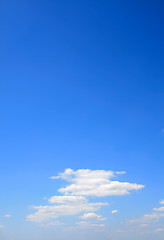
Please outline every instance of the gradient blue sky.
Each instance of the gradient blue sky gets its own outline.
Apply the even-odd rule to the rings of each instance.
[[[164,68],[164,17],[163,13],[164,1],[130,1],[66,0],[26,0],[22,1],[1,0],[0,7],[1,37],[0,41],[1,57],[0,104],[1,108],[0,155],[0,180],[1,184],[0,213],[0,236],[2,240],[22,240],[31,239],[64,240],[68,238],[75,239],[115,239],[119,240],[136,238],[145,239],[160,240],[164,238],[164,216],[155,215],[155,221],[148,221],[144,219],[146,214],[164,214],[160,201],[164,199],[163,185],[164,179]],[[97,232],[89,225],[94,223],[87,220],[88,227],[77,228],[78,217],[83,214],[59,217],[54,221],[61,221],[62,225],[46,227],[38,223],[26,221],[28,216],[35,212],[30,206],[50,205],[47,201],[51,196],[62,195],[58,190],[71,184],[60,179],[50,179],[51,176],[55,176],[71,167],[75,172],[79,169],[123,171],[127,174],[118,175],[115,181],[142,184],[144,188],[123,196],[115,196],[111,194],[99,197],[91,196],[87,197],[89,202],[107,202],[111,204],[103,207],[95,213],[107,219],[104,224],[103,231]],[[111,210],[119,210],[114,215]]]

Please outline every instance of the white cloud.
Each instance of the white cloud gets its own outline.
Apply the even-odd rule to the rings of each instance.
[[[51,197],[48,201],[51,203],[64,204],[65,204],[82,203],[86,202],[86,198],[82,196],[55,196]]]
[[[106,226],[103,224],[93,223],[86,221],[80,221],[82,222],[77,222],[76,224],[81,227],[85,228],[92,227],[96,227],[97,228],[98,227],[103,228]]]
[[[159,208],[155,208],[152,210],[160,212],[164,212],[164,206],[163,206]]]
[[[35,212],[27,216],[27,221],[42,223],[46,223],[48,227],[54,225],[58,222],[52,220],[62,216],[68,216],[82,214],[79,218],[87,220],[90,219],[98,221],[106,220],[102,216],[95,213],[95,211],[99,210],[102,206],[109,205],[108,203],[100,202],[96,202],[92,203],[88,202],[87,196],[91,196],[102,197],[114,195],[122,195],[129,194],[131,190],[138,190],[143,188],[145,186],[134,183],[122,182],[116,181],[112,181],[111,178],[116,177],[116,175],[124,174],[125,172],[117,172],[102,170],[78,169],[80,170],[75,171],[69,168],[63,172],[56,176],[51,177],[51,179],[61,179],[65,180],[70,184],[57,190],[64,195],[58,196],[53,196],[48,199],[49,204],[42,206],[33,206],[32,208]],[[75,225],[89,224],[91,226],[103,226],[103,224],[93,223],[80,222]],[[116,213],[118,211],[113,209],[112,213]]]
[[[163,225],[164,215],[164,211],[162,207],[160,208],[154,208],[151,213],[147,213],[138,218],[129,220],[124,222],[121,222],[121,229],[122,227],[124,232],[125,230],[127,234],[135,233],[146,234],[151,234],[157,232],[163,232],[164,230]],[[121,231],[119,229],[119,232],[123,233],[122,232],[122,228]]]
[[[163,200],[159,202],[161,203],[159,204],[164,205],[164,200]]]
[[[126,173],[126,171],[116,171],[116,174],[121,175]]]
[[[143,217],[144,219],[142,220],[146,221],[149,221],[159,219],[163,217],[164,217],[164,214],[158,213],[152,212],[154,213],[149,214],[145,214]]]
[[[0,228],[3,228],[4,227],[1,223],[0,226]]]
[[[127,222],[129,224],[134,224],[136,226],[140,227],[144,226],[148,226],[152,229],[154,224],[158,223],[159,225],[161,221],[164,217],[164,207],[162,206],[163,207],[156,208],[155,207],[151,213],[149,213],[145,214],[139,218],[135,219],[132,219]]]
[[[112,210],[111,213],[113,214],[118,212],[118,210]]]
[[[105,218],[104,218],[100,215],[97,214],[93,212],[89,212],[91,213],[85,213],[81,216],[79,218],[87,220],[85,219],[95,219],[99,221],[103,221],[107,219]]]
[[[119,233],[124,233],[126,231],[122,229],[119,229],[114,232]]]
[[[28,221],[39,222],[48,221],[52,219],[57,218],[61,216],[71,215],[75,215],[79,214],[83,212],[87,212],[99,210],[102,206],[107,205],[108,205],[108,203],[98,202],[94,203],[90,203],[86,200],[88,199],[83,198],[83,200],[78,202],[79,201],[71,202],[65,202],[61,204],[57,204],[52,206],[35,206],[31,208],[38,211],[33,214],[30,214],[27,218]],[[52,199],[58,196],[55,196],[50,199]]]
[[[4,217],[6,218],[10,218],[12,216],[9,214],[5,214]]]
[[[160,232],[164,231],[164,229],[163,228],[159,228],[154,230],[156,231],[154,232]]]
[[[148,224],[141,224],[141,227],[144,228],[148,226]]]
[[[54,222],[43,223],[39,225],[45,227],[59,226],[63,225],[63,223],[59,221],[52,221]]]
[[[145,224],[153,222],[160,221],[158,220],[164,217],[164,214],[162,213],[153,212],[149,214],[145,214],[139,218],[135,219],[132,219],[128,221],[128,223],[133,224],[141,224],[141,223]]]
[[[58,190],[61,193],[67,195],[91,196],[101,196],[124,195],[128,194],[132,190],[138,190],[144,188],[144,187],[145,186],[134,183],[133,183],[114,181],[109,180],[116,175],[112,171],[98,170],[80,169],[76,171],[74,171],[71,169],[67,169],[62,173],[61,173],[56,177],[51,177],[52,179],[61,178],[68,181],[69,182],[71,182],[71,184]]]

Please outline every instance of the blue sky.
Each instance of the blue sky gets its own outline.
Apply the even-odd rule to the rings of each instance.
[[[111,239],[115,240],[137,238],[144,239],[161,240],[164,236],[163,182],[164,132],[164,72],[163,68],[164,58],[164,32],[163,1],[98,1],[86,0],[80,1],[70,0],[52,1],[33,0],[17,1],[2,0],[0,9],[1,21],[1,66],[0,99],[1,106],[0,157],[1,204],[0,211],[0,236],[2,240],[51,239],[63,240],[67,238],[78,239]],[[39,210],[33,206],[44,206],[52,217],[45,218],[45,212],[35,219],[34,215]],[[69,216],[60,212],[56,206],[70,212]],[[74,214],[71,209],[78,209]],[[52,180],[52,176],[60,176]],[[56,207],[49,210],[49,206]],[[127,173],[117,173],[123,171]]]

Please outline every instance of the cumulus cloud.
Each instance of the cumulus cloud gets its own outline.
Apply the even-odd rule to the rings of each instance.
[[[48,204],[43,206],[33,206],[32,208],[35,212],[27,216],[27,221],[37,222],[40,223],[45,222],[51,225],[55,224],[52,220],[62,216],[68,216],[82,214],[79,218],[87,220],[89,219],[99,221],[106,220],[102,216],[95,213],[95,211],[99,210],[102,206],[108,205],[108,203],[98,202],[90,203],[87,198],[88,196],[97,197],[102,197],[116,195],[124,195],[129,194],[131,190],[138,190],[143,188],[145,186],[134,183],[122,182],[110,180],[118,175],[126,173],[123,171],[115,172],[108,170],[100,170],[80,169],[76,171],[69,168],[57,176],[52,176],[51,179],[62,179],[68,182],[68,185],[57,190],[63,195],[59,196],[53,196],[48,199]],[[80,222],[76,224],[80,224],[90,224],[88,223]],[[113,210],[113,214],[117,212],[117,210]]]
[[[79,218],[87,220],[88,219],[94,219],[99,221],[103,221],[107,219],[105,218],[104,218],[100,215],[97,214],[93,212],[89,212],[91,213],[85,213],[81,216]]]
[[[71,182],[71,184],[58,190],[61,193],[67,195],[91,196],[97,196],[102,197],[116,195],[124,195],[129,194],[130,191],[134,190],[138,190],[144,188],[144,185],[133,183],[126,182],[112,181],[111,178],[115,177],[115,173],[112,171],[98,170],[80,169],[76,171],[74,171],[71,169],[66,169],[64,172],[55,177],[50,177],[53,179],[61,178],[69,182]],[[120,172],[116,172],[116,174],[120,174]]]
[[[86,202],[86,198],[82,196],[55,196],[51,197],[48,201],[51,203],[64,204],[65,204],[82,203]]]
[[[162,212],[164,212],[164,206],[161,207],[152,209],[155,211]]]
[[[30,214],[27,218],[28,221],[39,222],[48,221],[52,219],[57,218],[61,216],[71,215],[75,215],[79,214],[83,212],[95,211],[99,210],[102,206],[107,205],[109,204],[107,203],[99,202],[93,203],[89,203],[87,199],[83,198],[82,199],[82,200],[78,202],[79,201],[71,201],[73,202],[68,201],[68,203],[65,198],[65,202],[61,204],[56,204],[52,206],[33,206],[32,208],[38,211],[33,214]],[[50,198],[53,199],[57,197],[57,196]],[[69,196],[67,196],[69,200],[70,200]]]

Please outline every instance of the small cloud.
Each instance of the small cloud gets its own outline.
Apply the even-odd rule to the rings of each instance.
[[[159,228],[154,230],[156,231],[154,232],[160,232],[164,231],[164,229],[163,228]]]
[[[118,212],[118,210],[112,210],[111,213],[113,214]]]
[[[3,228],[4,227],[1,223],[0,226],[0,228]]]
[[[82,203],[86,203],[86,198],[82,196],[55,196],[51,197],[48,201],[51,203],[62,204],[74,204],[78,203],[76,204]]]
[[[85,213],[81,216],[78,218],[85,219],[95,219],[99,221],[103,221],[107,219],[106,218],[102,218],[102,216],[94,213],[95,212],[91,212],[89,213]]]
[[[159,204],[164,205],[164,200],[163,200],[159,202],[161,203]]]
[[[118,229],[117,231],[116,229],[116,233],[122,233],[126,231],[122,229]]]
[[[164,206],[163,206],[159,208],[155,208],[152,210],[160,212],[164,212]]]
[[[106,226],[103,224],[92,223],[90,222],[83,221],[75,223],[80,227],[85,228],[86,228],[90,227],[88,228],[93,227],[97,227],[95,228],[99,227],[102,228]]]
[[[147,227],[149,225],[147,224],[141,224],[141,227]]]
[[[45,227],[58,226],[64,225],[63,224],[63,223],[59,221],[52,221],[54,222],[43,223],[45,224],[40,224],[40,226]]]
[[[116,174],[121,175],[126,173],[126,171],[117,171]]]
[[[13,215],[7,214],[5,214],[4,216],[5,218],[9,218]]]

